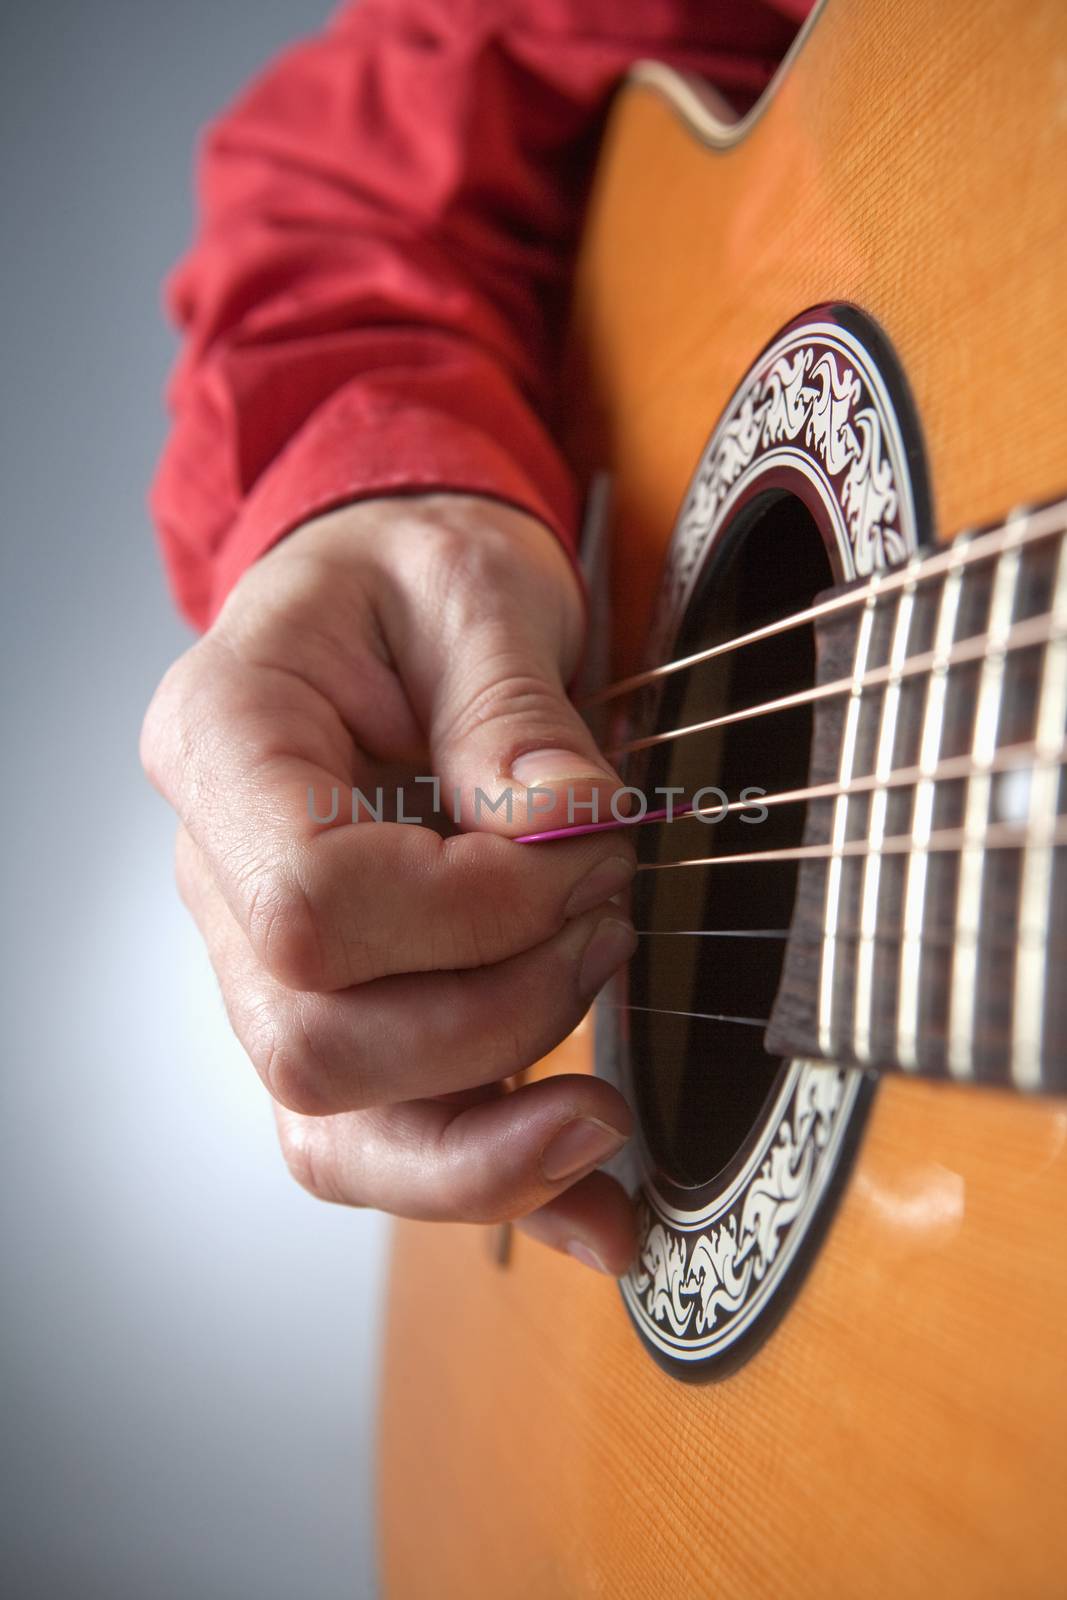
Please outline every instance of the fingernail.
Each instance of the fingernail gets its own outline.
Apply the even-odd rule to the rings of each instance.
[[[579,977],[579,986],[583,999],[592,1000],[612,974],[633,955],[637,944],[636,934],[630,924],[620,918],[608,917],[599,923],[582,956]]]
[[[577,1239],[571,1239],[566,1246],[566,1253],[582,1264],[600,1273],[610,1276],[609,1270],[602,1260],[589,1246]]]
[[[600,1165],[616,1153],[626,1142],[627,1136],[610,1125],[595,1119],[577,1119],[566,1124],[550,1141],[542,1153],[541,1163],[545,1178],[554,1183],[569,1179]]]
[[[517,758],[512,766],[512,775],[523,786],[530,788],[567,782],[576,783],[605,783],[618,781],[607,768],[598,766],[591,758],[561,749],[552,748],[527,753]]]
[[[627,888],[634,875],[635,863],[631,860],[617,855],[599,863],[575,887],[565,907],[565,916],[570,919],[601,905]]]

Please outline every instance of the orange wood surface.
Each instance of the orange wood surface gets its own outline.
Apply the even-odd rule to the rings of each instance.
[[[881,1085],[846,1195],[817,1261],[783,1324],[741,1372],[717,1384],[684,1387],[658,1370],[632,1333],[615,1286],[517,1237],[509,1266],[496,1266],[484,1231],[403,1224],[396,1231],[383,1384],[381,1506],[383,1577],[391,1600],[503,1597],[1050,1596],[1067,1593],[1067,1103],[897,1080]],[[903,362],[924,423],[938,526],[944,536],[1067,488],[1067,7],[1058,1],[830,0],[765,113],[733,149],[708,149],[660,93],[635,87],[620,99],[610,132],[578,286],[579,457],[614,472],[620,667],[638,652],[664,546],[690,473],[726,399],[765,342],[794,315],[825,299],[852,299],[882,322]],[[567,1067],[587,1062],[587,1033],[567,1045]]]

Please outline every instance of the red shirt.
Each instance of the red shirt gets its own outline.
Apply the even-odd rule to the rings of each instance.
[[[168,396],[175,423],[154,485],[153,502],[173,591],[184,614],[199,628],[208,624],[241,572],[287,532],[319,513],[364,496],[445,488],[496,496],[541,518],[573,548],[576,494],[554,440],[557,347],[585,194],[610,93],[632,61],[647,56],[702,75],[743,109],[758,95],[790,42],[811,0],[361,0],[343,8],[323,36],[289,50],[206,134],[200,163],[200,233],[168,286],[168,304],[185,340]]]

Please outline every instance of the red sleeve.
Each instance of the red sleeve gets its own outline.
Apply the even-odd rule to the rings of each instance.
[[[803,0],[376,0],[345,6],[323,36],[289,50],[207,133],[201,155],[199,236],[167,287],[169,307],[184,339],[168,398],[175,423],[152,492],[166,563],[178,604],[195,626],[207,625],[241,572],[293,527],[330,508],[369,495],[441,488],[488,494],[527,509],[572,543],[575,523],[574,489],[553,440],[555,347],[597,134],[613,87],[633,59],[650,56],[704,75],[742,106],[758,94],[794,33]]]

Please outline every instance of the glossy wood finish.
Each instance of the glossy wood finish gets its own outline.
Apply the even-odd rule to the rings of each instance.
[[[381,1472],[384,1584],[392,1600],[604,1596],[1047,1596],[1062,1592],[1066,1567],[1067,1103],[899,1079],[881,1086],[851,1181],[824,1248],[783,1324],[746,1368],[718,1385],[685,1388],[658,1370],[632,1333],[615,1286],[519,1238],[504,1270],[479,1229],[398,1227],[386,1337]],[[773,101],[736,149],[706,149],[659,94],[636,88],[619,101],[577,297],[585,405],[577,451],[586,464],[607,461],[615,471],[619,540],[616,607],[625,624],[618,666],[634,661],[665,541],[694,462],[733,387],[767,339],[794,315],[822,299],[854,299],[886,327],[911,380],[926,432],[939,528],[992,522],[1017,502],[1048,499],[1067,483],[1064,256],[1067,218],[1067,15],[1060,2],[830,0]],[[587,1034],[568,1043],[566,1065],[587,1061]]]
[[[662,551],[691,473],[712,426],[759,349],[793,316],[820,302],[852,299],[886,328],[912,386],[929,449],[936,525],[946,538],[967,526],[995,522],[1016,504],[1051,499],[1064,489],[1067,387],[1062,350],[1064,295],[1067,20],[1060,0],[947,0],[934,8],[919,0],[830,0],[761,118],[734,150],[718,153],[701,145],[661,96],[636,88],[619,107],[609,141],[576,299],[584,370],[580,450],[613,464],[620,540],[614,580],[621,667],[640,652]]]

